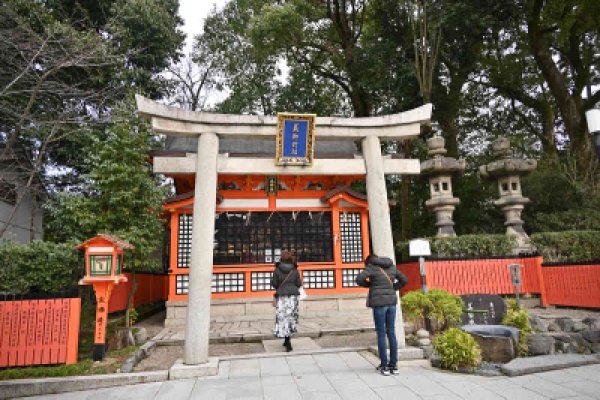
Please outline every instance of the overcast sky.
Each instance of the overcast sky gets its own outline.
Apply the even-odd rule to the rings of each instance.
[[[227,0],[180,0],[179,14],[184,20],[183,30],[187,35],[186,44],[184,54],[188,54],[191,50],[194,36],[202,32],[204,20],[209,13],[215,6],[220,10],[227,2]]]

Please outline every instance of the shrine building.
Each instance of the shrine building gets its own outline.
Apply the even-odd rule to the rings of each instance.
[[[364,118],[289,117],[291,122],[301,121],[300,143],[286,144],[285,116],[278,122],[276,117],[220,114],[188,111],[163,105],[137,96],[138,112],[151,120],[154,131],[167,135],[165,150],[152,153],[154,172],[173,178],[176,194],[165,201],[164,208],[169,224],[169,289],[165,326],[185,328],[185,364],[202,364],[208,361],[208,332],[210,321],[218,319],[249,320],[254,316],[272,316],[270,277],[283,250],[294,250],[309,301],[302,302],[301,316],[323,312],[365,312],[365,290],[356,286],[355,277],[364,266],[364,259],[369,253],[395,258],[385,180],[385,175],[416,175],[420,173],[419,161],[381,153],[381,141],[413,139],[420,134],[420,124],[430,121],[431,105],[393,115]],[[355,191],[351,186],[361,181],[366,185],[367,196]],[[399,347],[404,347],[404,328],[398,324]],[[302,157],[292,158],[299,150]],[[293,135],[297,139],[295,123]]]

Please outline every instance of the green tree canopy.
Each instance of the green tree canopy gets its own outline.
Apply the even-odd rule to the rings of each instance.
[[[83,175],[84,182],[83,193],[60,193],[46,206],[51,219],[47,222],[47,234],[56,241],[76,240],[83,241],[101,232],[111,233],[134,244],[136,248],[128,259],[135,268],[154,269],[158,267],[154,256],[162,239],[162,201],[166,194],[166,190],[152,172],[147,159],[147,153],[158,145],[147,122],[141,120],[135,115],[133,107],[119,104],[112,114],[112,121],[101,134],[91,131],[87,132],[88,143],[80,150],[86,155],[87,173]]]

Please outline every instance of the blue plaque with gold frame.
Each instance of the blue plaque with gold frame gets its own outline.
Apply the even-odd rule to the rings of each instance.
[[[314,139],[316,118],[316,114],[305,114],[277,113],[276,159],[276,165],[312,165],[314,152]]]

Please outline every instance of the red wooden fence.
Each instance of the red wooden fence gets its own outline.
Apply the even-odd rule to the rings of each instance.
[[[520,288],[520,293],[540,294],[542,305],[561,305],[566,306],[600,308],[600,263],[593,263],[582,265],[572,265],[542,266],[542,257],[524,257],[522,258],[488,259],[456,260],[433,260],[425,262],[426,272],[426,281],[428,288],[440,288],[454,294],[487,293],[492,294],[514,294],[508,264],[522,264],[522,284]],[[402,289],[402,293],[421,289],[421,280],[418,262],[398,264],[398,269],[408,276],[409,282],[407,286]]]
[[[512,294],[514,291],[508,266],[510,264],[521,264],[522,283],[520,289],[521,293],[535,293],[541,295],[542,303],[546,304],[544,281],[542,277],[542,257],[525,257],[523,258],[489,259],[450,260],[433,260],[425,262],[427,287],[444,289],[453,294],[487,293],[492,294]],[[417,262],[401,264],[397,267],[409,277],[409,284],[403,289],[403,293],[421,288],[421,280],[419,272],[419,266]]]
[[[168,275],[162,275],[137,272],[136,275],[137,286],[133,301],[135,307],[145,304],[166,300],[168,295]],[[128,279],[126,283],[121,283],[115,286],[111,295],[109,302],[108,313],[126,310],[127,305],[127,299],[132,287],[132,273],[125,273]]]
[[[571,306],[600,308],[600,262],[586,265],[568,265],[546,266],[542,267],[547,296],[547,300],[549,304]]]
[[[0,367],[63,363],[72,364],[77,362],[78,340],[81,303],[79,298],[61,298],[57,299],[10,301],[0,301],[0,320],[2,324],[0,331]]]

